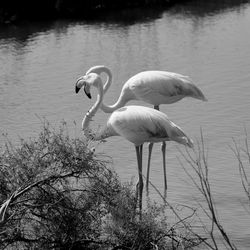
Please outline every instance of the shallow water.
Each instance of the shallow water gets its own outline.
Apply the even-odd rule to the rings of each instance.
[[[249,113],[250,101],[249,95],[250,91],[250,4],[246,1],[224,1],[220,4],[213,2],[192,1],[184,6],[177,6],[168,10],[123,11],[115,15],[110,14],[104,19],[85,22],[62,21],[20,25],[16,26],[0,27],[0,133],[7,134],[14,143],[18,143],[19,137],[26,138],[36,136],[42,125],[44,116],[53,126],[58,126],[63,119],[67,122],[70,133],[74,136],[81,136],[81,119],[95,100],[89,101],[81,91],[79,95],[74,94],[74,81],[92,65],[103,64],[109,67],[113,73],[113,84],[105,97],[106,103],[113,103],[118,97],[123,83],[131,76],[140,71],[154,69],[171,71],[189,75],[205,94],[209,101],[205,102],[189,98],[171,105],[162,105],[161,109],[191,137],[195,140],[200,138],[200,128],[202,128],[205,142],[208,152],[208,162],[211,183],[218,212],[225,228],[239,249],[250,249],[249,211],[247,201],[241,185],[237,161],[230,147],[234,145],[232,138],[243,143],[245,127],[249,134],[250,117]],[[177,159],[182,159],[176,148],[176,144],[169,142],[167,146],[168,199],[173,203],[181,203],[196,204],[197,192]],[[121,138],[115,137],[102,144],[94,144],[98,153],[103,153],[112,157],[114,167],[123,181],[130,181],[132,177],[137,178],[136,158],[133,145]],[[150,180],[162,191],[163,185],[160,144],[154,146]],[[108,116],[99,111],[95,119],[96,127],[102,124]],[[151,186],[150,195],[152,199],[161,200]],[[147,147],[145,146],[144,162],[145,164]],[[143,104],[137,101],[129,104]],[[1,146],[5,141],[3,136]]]

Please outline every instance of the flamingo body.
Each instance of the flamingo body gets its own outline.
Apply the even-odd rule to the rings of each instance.
[[[119,135],[131,142],[136,146],[142,145],[143,143],[148,142],[177,141],[176,142],[192,147],[193,143],[177,125],[170,121],[167,115],[161,112],[151,108],[140,106],[134,106],[132,105],[123,107],[113,112],[110,117],[107,123],[107,127],[109,131],[113,131],[109,136],[115,135]]]
[[[107,105],[103,103],[101,106],[102,110],[107,113],[111,113],[115,110],[123,106],[128,102],[132,100],[140,100],[158,107],[161,104],[171,104],[176,102],[186,97],[190,97],[201,100],[208,101],[200,89],[194,84],[190,77],[186,76],[176,73],[164,71],[152,70],[150,71],[144,71],[137,74],[128,79],[123,86],[119,97],[116,103],[112,105]],[[103,72],[108,75],[108,79],[104,86],[104,93],[106,93],[111,84],[112,80],[112,73],[107,67],[103,66],[94,66],[89,69],[85,74],[95,73],[99,75]]]
[[[155,106],[162,104],[169,104],[174,103],[186,97],[192,97],[198,99],[205,100],[205,98],[201,91],[194,85],[189,77],[179,74],[170,72],[160,71],[145,71],[140,73],[139,73],[129,79],[124,85],[123,90],[128,88],[135,95],[135,99],[143,101],[151,104]]]

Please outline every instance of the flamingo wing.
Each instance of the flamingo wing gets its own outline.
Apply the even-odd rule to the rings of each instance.
[[[187,96],[189,96],[200,99],[205,99],[205,98],[201,91],[193,84],[191,79],[187,76],[184,76],[180,74],[170,72],[160,71],[146,71],[140,73],[129,79],[126,83],[138,100],[141,100],[149,103],[153,105],[170,104],[178,101]]]
[[[114,129],[114,131],[136,145],[140,145],[146,142],[157,142],[168,141],[173,140],[186,145],[191,146],[191,141],[180,128],[168,119],[167,115],[161,112],[154,109],[141,106],[125,106],[113,112],[108,121],[108,125]]]

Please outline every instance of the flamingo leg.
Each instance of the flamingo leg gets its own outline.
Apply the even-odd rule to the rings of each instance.
[[[147,171],[146,184],[146,188],[148,192],[149,179],[149,175],[150,169],[151,158],[153,146],[154,145],[153,143],[149,143],[148,154],[148,160]]]
[[[164,179],[164,189],[166,193],[167,190],[167,184],[166,169],[166,143],[164,140],[162,143],[161,149],[162,151],[163,163]]]
[[[153,146],[153,145],[152,141],[151,143],[149,143],[148,158],[147,171],[146,184],[146,188],[148,192],[149,177],[150,168],[151,158]],[[154,105],[154,109],[159,110],[159,105]]]
[[[167,183],[166,170],[166,142],[164,141],[162,142],[161,151],[162,149],[163,164],[164,180],[164,192],[166,196],[167,187]],[[154,109],[159,110],[159,105],[155,105],[154,108]]]
[[[137,198],[139,195],[139,210],[141,214],[142,206],[142,200],[143,186],[142,169],[142,153],[143,145],[139,145],[141,146],[135,146],[136,150],[137,159],[138,169],[139,178],[136,188]]]

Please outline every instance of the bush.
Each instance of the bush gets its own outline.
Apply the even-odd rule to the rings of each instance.
[[[135,193],[130,184],[122,184],[115,172],[105,166],[110,162],[109,158],[100,157],[90,150],[87,142],[80,139],[70,138],[64,125],[60,126],[59,133],[45,122],[43,129],[37,139],[27,141],[21,140],[20,146],[15,147],[8,141],[0,157],[0,205],[0,249],[143,249],[177,249],[179,245],[193,246],[197,244],[197,239],[188,238],[184,229],[183,234],[177,233],[176,223],[173,227],[167,223],[165,212],[167,208],[154,204],[148,204],[140,217],[136,206],[136,200]]]
[[[116,175],[106,168],[103,163],[94,158],[93,154],[87,147],[86,143],[78,139],[73,140],[68,137],[62,129],[57,133],[49,128],[48,124],[45,124],[44,128],[37,140],[28,142],[22,141],[19,148],[14,148],[9,142],[6,146],[6,150],[2,154],[0,160],[1,191],[0,202],[7,201],[6,209],[7,213],[3,214],[1,228],[0,241],[2,250],[7,246],[15,246],[19,249],[27,246],[38,247],[42,249],[60,248],[61,249],[69,249],[77,243],[86,240],[90,244],[89,240],[97,238],[100,234],[101,230],[99,224],[102,214],[100,203],[102,197],[94,194],[100,190],[93,190],[97,182],[104,183],[114,189],[117,182]]]

